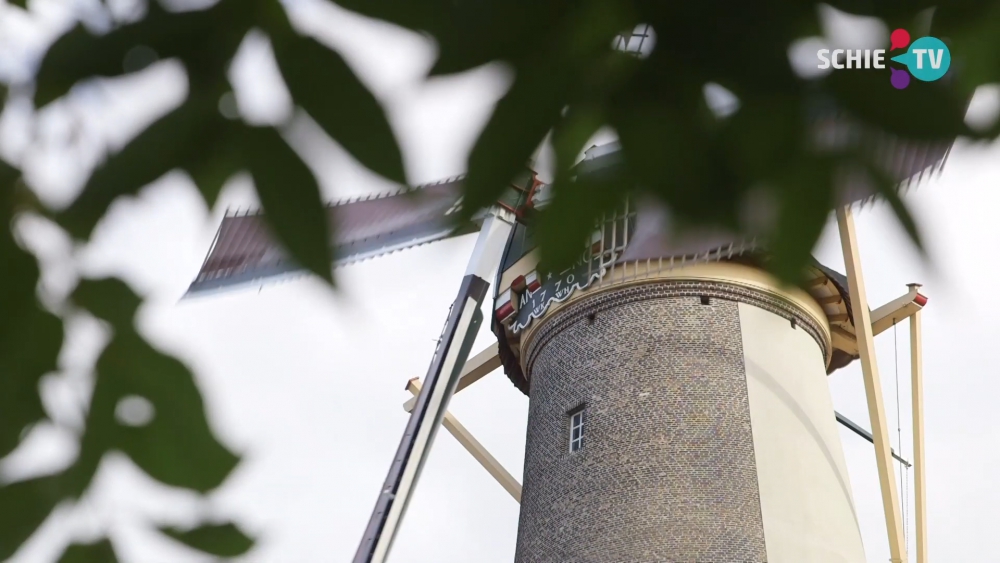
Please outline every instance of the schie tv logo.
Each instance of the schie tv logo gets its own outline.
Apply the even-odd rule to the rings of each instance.
[[[950,66],[951,58],[949,49],[940,39],[928,36],[922,37],[910,43],[910,34],[904,29],[897,29],[890,34],[891,43],[890,51],[910,46],[907,51],[889,60],[906,66],[907,71],[891,67],[890,83],[897,89],[904,89],[909,85],[911,75],[919,80],[927,82],[938,80],[947,72]],[[818,51],[819,69],[867,69],[872,68],[885,69],[884,58],[886,51],[883,49],[869,50],[822,49]]]

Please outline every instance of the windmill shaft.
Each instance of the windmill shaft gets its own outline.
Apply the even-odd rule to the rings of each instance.
[[[409,420],[361,543],[354,559],[354,563],[380,563],[386,559],[393,539],[434,438],[441,419],[446,411],[448,401],[457,383],[457,376],[466,359],[482,318],[479,310],[488,288],[488,282],[474,276],[467,276],[464,280],[445,327],[440,346],[434,356],[422,390]]]
[[[505,210],[493,209],[486,217],[457,297],[453,304],[435,353],[393,461],[353,563],[381,563],[387,559],[391,545],[435,436],[447,410],[448,403],[456,388],[462,371],[483,319],[480,309],[490,284],[484,279],[499,265],[506,240],[510,234],[513,218]]]

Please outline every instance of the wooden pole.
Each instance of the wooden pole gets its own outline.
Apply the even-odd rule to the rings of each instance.
[[[486,449],[450,412],[446,412],[443,419],[442,424],[458,441],[519,504],[521,500],[522,486]],[[419,380],[415,378],[408,382],[407,389],[415,395],[419,394],[421,386]],[[411,411],[404,404],[404,410]]]
[[[910,317],[910,343],[911,351],[913,446],[914,484],[915,502],[916,544],[916,563],[928,563],[927,544],[926,498],[925,480],[924,419],[923,401],[921,316],[919,310]]]
[[[501,366],[501,362],[498,350],[498,343],[494,342],[480,353],[473,357],[467,360],[461,372],[459,381],[454,392],[457,393],[474,383]],[[404,404],[404,410],[411,413],[416,403],[417,397],[413,397]]]
[[[863,373],[871,426],[874,443],[890,552],[890,562],[895,563],[904,563],[906,554],[898,494],[894,478],[888,431],[883,401],[881,384],[877,366],[871,317],[864,285],[854,220],[850,206],[837,209],[837,215],[848,281],[859,355]]]

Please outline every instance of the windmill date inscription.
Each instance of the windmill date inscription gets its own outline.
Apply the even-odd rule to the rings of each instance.
[[[511,325],[511,329],[514,333],[518,333],[529,325],[533,318],[537,318],[544,314],[552,302],[562,302],[571,296],[574,291],[588,287],[594,281],[600,278],[605,270],[598,255],[588,260],[582,260],[572,267],[556,274],[547,274],[541,287],[533,292],[526,292],[520,296],[515,320]]]

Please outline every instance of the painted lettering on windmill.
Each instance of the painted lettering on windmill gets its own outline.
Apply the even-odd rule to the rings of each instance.
[[[621,256],[635,227],[634,221],[629,220],[627,213],[605,224],[603,228],[594,231],[587,248],[573,265],[561,272],[545,274],[542,280],[536,272],[514,279],[510,288],[497,298],[495,312],[498,320],[508,326],[513,333],[517,334],[527,327],[533,320],[544,315],[553,302],[563,302],[575,292],[586,288],[606,274],[609,267]]]
[[[552,302],[562,302],[569,298],[574,291],[588,287],[592,282],[597,280],[605,273],[607,264],[602,264],[601,255],[586,259],[582,259],[571,267],[557,274],[548,274],[543,284],[534,292],[525,291],[520,297],[517,314],[511,325],[511,329],[514,333],[518,333],[529,325],[533,319],[540,317],[544,314]]]

